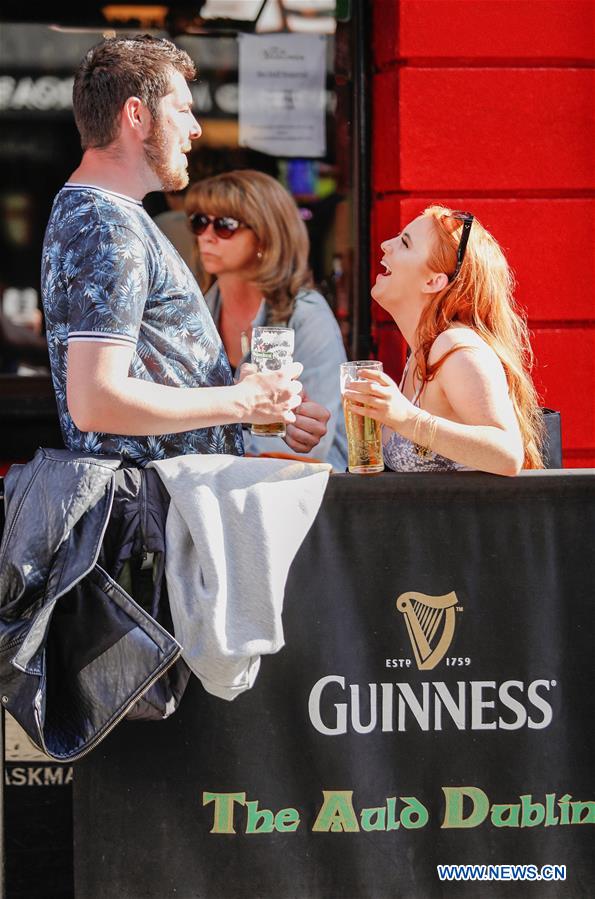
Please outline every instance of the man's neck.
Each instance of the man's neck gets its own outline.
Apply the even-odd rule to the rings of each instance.
[[[111,147],[106,149],[88,149],[84,154],[79,166],[68,179],[70,183],[90,185],[124,195],[140,201],[151,191],[160,189],[156,179],[145,164],[116,153]]]

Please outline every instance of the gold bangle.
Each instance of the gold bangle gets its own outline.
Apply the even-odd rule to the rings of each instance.
[[[428,452],[432,452],[433,447],[435,439],[437,428],[437,421],[435,417],[429,414],[428,425],[428,436],[426,440],[426,445]]]
[[[418,432],[421,424],[424,419],[424,413],[420,410],[417,414],[415,418],[413,430],[412,435],[412,443],[417,446],[421,445],[418,436]]]
[[[421,410],[416,418],[412,436],[412,440],[416,454],[421,457],[429,456],[430,452],[429,446],[432,435],[432,424],[436,420],[428,413]],[[418,432],[423,425],[428,425],[425,440],[422,433],[418,438]]]

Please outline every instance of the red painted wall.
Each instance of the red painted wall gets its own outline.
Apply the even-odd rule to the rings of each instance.
[[[534,378],[544,404],[562,412],[564,458],[566,467],[595,467],[595,332],[594,269],[595,173],[593,112],[595,108],[594,51],[595,1],[585,0],[373,0],[373,144],[372,275],[379,271],[380,241],[394,234],[433,200],[473,211],[504,247],[517,279],[517,299],[528,315],[536,361]],[[378,354],[391,374],[399,376],[404,358],[404,344],[392,320],[376,306],[372,311]]]

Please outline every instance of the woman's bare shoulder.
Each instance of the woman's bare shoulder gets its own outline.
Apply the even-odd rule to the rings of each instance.
[[[506,375],[501,361],[496,353],[482,337],[470,328],[457,328],[448,329],[437,337],[430,351],[429,358],[430,364],[434,363],[452,350],[438,370],[436,377],[437,382],[444,389],[459,385],[462,389],[477,388],[488,383],[499,389],[507,389]]]
[[[428,363],[433,364],[437,361],[444,355],[454,349],[467,349],[489,356],[495,355],[492,349],[482,337],[477,332],[470,328],[462,326],[453,326],[442,332],[438,335],[431,346],[428,358]]]

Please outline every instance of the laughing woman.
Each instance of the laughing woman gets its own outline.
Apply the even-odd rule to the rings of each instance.
[[[360,374],[365,380],[352,383],[345,396],[353,412],[371,417],[383,423],[384,456],[387,466],[396,471],[451,471],[471,469],[505,475],[517,475],[522,468],[541,468],[542,419],[537,395],[528,372],[531,358],[527,327],[512,302],[513,275],[497,242],[471,214],[452,211],[440,206],[430,206],[398,235],[382,244],[384,273],[378,275],[371,295],[393,318],[410,347],[410,354],[399,387],[388,375],[368,370]]]

